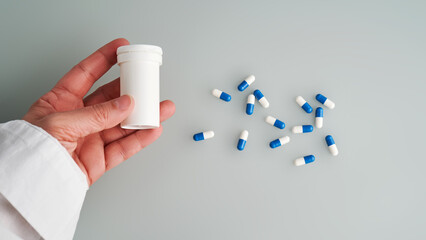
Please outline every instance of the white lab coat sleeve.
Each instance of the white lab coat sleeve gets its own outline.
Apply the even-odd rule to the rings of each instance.
[[[0,196],[0,239],[15,239],[10,236],[14,234],[15,238],[29,240],[40,240],[41,236],[38,233],[22,216],[10,203],[1,193]],[[6,235],[7,231],[8,235]]]
[[[9,214],[3,212],[0,216],[0,239],[7,234],[16,235],[22,238],[31,233],[30,227],[44,239],[72,239],[74,234],[78,219],[88,186],[86,177],[66,150],[57,140],[42,129],[22,120],[15,120],[0,125],[0,195],[8,201],[0,201],[0,210],[9,208]],[[20,215],[29,225],[19,226],[19,219],[16,214]],[[10,210],[12,206],[16,211]],[[38,236],[33,236],[35,240]]]

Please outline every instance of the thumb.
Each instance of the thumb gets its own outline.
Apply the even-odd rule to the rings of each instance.
[[[107,102],[102,103],[67,112],[62,113],[62,119],[66,120],[68,125],[67,129],[71,129],[75,137],[82,137],[107,129],[114,127],[128,117],[132,111],[134,107],[134,102],[132,98],[128,95],[124,95],[120,97]]]

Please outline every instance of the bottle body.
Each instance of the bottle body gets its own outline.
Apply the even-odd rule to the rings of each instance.
[[[159,109],[160,93],[160,66],[162,63],[161,48],[149,45],[130,45],[121,47],[117,51],[118,63],[120,67],[120,95],[132,95],[135,105],[133,112],[121,123],[121,127],[127,129],[145,129],[158,128],[160,125],[160,113]]]

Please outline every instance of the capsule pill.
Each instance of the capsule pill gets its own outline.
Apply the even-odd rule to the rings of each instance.
[[[212,95],[222,100],[227,102],[231,101],[231,96],[228,94],[220,90],[216,89],[212,90]]]
[[[316,110],[315,117],[315,126],[318,128],[322,128],[323,126],[323,109],[320,107],[319,106]]]
[[[243,91],[249,87],[255,80],[255,76],[253,75],[251,75],[246,78],[246,79],[242,81],[238,87],[239,92],[240,91]]]
[[[193,138],[195,141],[199,141],[208,139],[214,137],[214,131],[205,131],[207,132],[202,132],[194,134]]]
[[[276,148],[284,145],[290,142],[290,137],[286,136],[279,138],[274,140],[270,142],[270,148]]]
[[[303,156],[305,157],[298,158],[294,161],[294,165],[296,166],[300,166],[311,163],[315,161],[315,156],[313,155],[309,155],[307,156]]]
[[[253,93],[256,98],[262,106],[262,107],[267,108],[269,107],[269,103],[267,99],[265,98],[263,94],[260,90],[256,89]]]
[[[292,132],[295,134],[302,133],[308,133],[313,131],[313,126],[311,125],[304,125],[300,126],[295,126],[292,128]]]
[[[255,96],[252,94],[251,94],[248,96],[246,110],[246,114],[251,115],[252,115],[254,110]]]
[[[267,123],[280,129],[284,129],[285,127],[285,123],[271,116],[267,116],[265,120]]]
[[[306,112],[309,113],[311,113],[313,110],[311,106],[309,104],[303,97],[299,96],[296,99],[297,104]]]
[[[335,107],[335,103],[323,95],[321,94],[317,94],[316,96],[316,100],[318,101],[330,109],[334,109]]]
[[[331,135],[327,135],[325,138],[325,140],[328,146],[330,152],[333,156],[337,156],[338,154],[338,150],[334,140],[332,136]]]
[[[248,135],[249,134],[247,130],[243,130],[241,133],[237,146],[237,149],[241,151],[244,150],[245,146],[247,141]]]

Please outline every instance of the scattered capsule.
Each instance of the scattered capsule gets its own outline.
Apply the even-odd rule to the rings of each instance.
[[[255,96],[252,94],[251,93],[248,97],[247,101],[246,112],[248,115],[252,115],[253,113],[255,100]]]
[[[298,158],[294,161],[294,165],[296,166],[300,166],[311,163],[315,161],[315,156],[313,155],[309,155],[307,156],[306,156]]]
[[[312,108],[303,97],[299,96],[296,99],[297,104],[308,113],[310,113],[314,110]]]
[[[334,109],[335,107],[335,103],[326,97],[321,94],[317,94],[316,96],[316,100],[318,101],[330,109]]]
[[[265,120],[267,123],[280,129],[284,129],[285,127],[285,123],[271,116],[267,116]]]
[[[253,94],[262,106],[262,107],[267,108],[269,107],[269,103],[260,90],[256,89]]]
[[[214,131],[205,131],[207,132],[202,132],[194,134],[193,138],[195,141],[199,141],[208,139],[214,137]]]
[[[247,88],[255,81],[255,76],[253,75],[251,75],[246,78],[246,79],[242,81],[238,87],[239,92],[240,91],[244,91]]]
[[[331,135],[327,135],[325,138],[327,144],[330,152],[333,156],[337,156],[338,154],[338,150],[333,138]]]
[[[292,132],[295,134],[302,133],[308,133],[313,131],[313,126],[311,125],[304,125],[300,126],[295,126],[292,128]]]
[[[286,136],[279,138],[274,140],[269,143],[271,144],[269,144],[271,148],[274,148],[279,147],[288,143],[289,141],[290,143],[290,137]]]
[[[231,100],[231,96],[228,94],[224,92],[217,89],[214,89],[212,92],[213,96],[217,97],[218,98],[227,102],[229,102]]]
[[[316,111],[315,124],[317,128],[322,128],[323,126],[323,108],[319,107],[315,109],[317,110]]]
[[[248,136],[248,134],[249,134],[247,130],[243,130],[241,133],[240,138],[238,142],[237,149],[241,151],[244,150]]]

